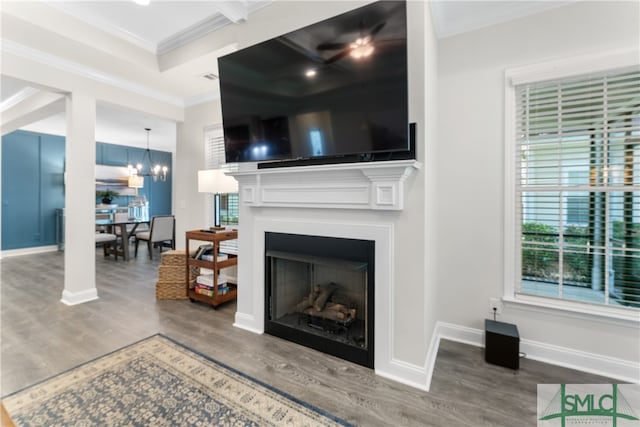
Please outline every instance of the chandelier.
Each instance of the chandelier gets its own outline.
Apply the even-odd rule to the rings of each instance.
[[[142,159],[135,167],[129,164],[128,167],[130,178],[135,176],[134,180],[130,179],[130,182],[140,182],[142,177],[148,176],[152,177],[154,181],[166,181],[168,170],[168,166],[157,164],[153,165],[150,148],[149,147],[149,136],[150,128],[145,128],[147,135],[147,147]]]

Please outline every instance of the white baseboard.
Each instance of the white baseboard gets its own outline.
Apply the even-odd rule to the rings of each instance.
[[[430,345],[427,351],[427,356],[425,364],[425,369],[426,373],[425,384],[426,390],[429,391],[435,366],[438,351],[440,342],[440,335],[438,332],[438,322],[437,322],[431,337]]]
[[[67,305],[75,305],[87,302],[98,299],[97,288],[93,288],[83,291],[74,293],[67,290],[64,290],[62,295],[61,302]]]
[[[236,312],[235,317],[235,321],[233,325],[235,327],[246,330],[253,333],[259,334],[263,334],[264,331],[257,327],[254,316],[250,315],[244,313]]]
[[[630,383],[640,383],[640,363],[633,362],[601,355],[530,340],[520,339],[520,351],[526,354],[526,358],[550,364],[578,370]],[[484,348],[484,331],[476,329],[443,322],[437,322],[434,333],[438,341],[443,338]],[[429,356],[436,357],[430,353],[434,351],[437,355],[437,348],[430,350]],[[432,372],[432,366],[429,371]]]
[[[427,373],[425,367],[416,365],[396,359],[393,359],[381,367],[375,367],[375,373],[380,376],[424,391],[428,391],[426,384]]]
[[[19,249],[7,250],[0,251],[0,259],[7,257],[19,256],[26,255],[36,254],[48,252],[54,252],[58,250],[57,245],[51,245],[49,246],[43,246],[24,248]]]
[[[619,380],[630,383],[640,383],[640,363],[635,363],[628,361],[601,355],[560,347],[554,345],[528,340],[521,340],[520,351],[526,353],[528,358],[542,362],[579,370]]]

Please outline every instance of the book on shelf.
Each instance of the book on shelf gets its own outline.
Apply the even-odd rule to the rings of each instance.
[[[211,287],[204,285],[196,285],[194,288],[194,292],[198,294],[205,295],[211,297],[214,295],[214,289]],[[226,286],[219,286],[218,289],[217,294],[220,295],[224,295],[228,293],[230,289],[229,287],[225,285]]]
[[[213,246],[213,244],[212,243],[208,243],[206,244],[200,245],[197,249],[193,257],[195,259],[201,259],[201,257],[206,250],[212,250]]]
[[[213,290],[215,288],[214,287],[210,285],[200,284],[196,283],[194,286],[194,288],[209,290]],[[219,289],[224,288],[228,288],[230,284],[226,283],[222,283],[224,284],[219,284],[218,287]]]
[[[213,290],[203,288],[199,288],[197,287],[193,289],[196,294],[204,295],[210,297],[212,297],[214,294]]]
[[[209,243],[205,244],[199,246],[192,257],[197,260],[214,261],[213,254],[213,244]],[[228,254],[218,252],[217,261],[220,262],[228,259]]]
[[[213,262],[214,258],[212,252],[212,250],[208,251],[210,252],[205,251],[200,257],[201,260]],[[224,261],[228,259],[228,255],[223,253],[218,253],[217,259],[217,263],[218,262]]]
[[[215,295],[214,294],[213,290],[195,289],[195,293],[209,297],[213,297]],[[229,288],[225,288],[223,289],[219,289],[217,295],[225,295],[229,293]]]
[[[214,285],[214,278],[213,274],[208,274],[202,275],[202,274],[196,277],[196,285],[203,285],[213,287]],[[225,285],[226,285],[227,281],[227,279],[223,276],[219,276],[218,279],[218,287]]]
[[[209,290],[213,290],[215,288],[211,285],[200,284],[196,283],[194,286],[194,288],[205,289]],[[218,285],[219,290],[221,288],[229,287],[228,283],[225,283]]]

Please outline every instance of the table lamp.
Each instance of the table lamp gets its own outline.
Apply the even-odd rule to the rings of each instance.
[[[135,190],[135,194],[137,197],[138,193],[138,188],[143,188],[144,186],[144,177],[136,174],[133,174],[128,177],[128,187],[136,189]]]
[[[214,225],[216,228],[220,228],[220,195],[227,193],[234,193],[238,191],[238,183],[233,177],[225,175],[224,171],[221,169],[211,169],[209,170],[202,170],[198,171],[198,192],[205,193],[210,193],[214,194]]]

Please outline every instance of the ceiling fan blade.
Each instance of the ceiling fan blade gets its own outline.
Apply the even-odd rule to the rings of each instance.
[[[350,43],[321,43],[315,48],[318,50],[338,50],[346,48],[349,44]]]
[[[345,49],[339,53],[327,59],[324,63],[326,64],[330,64],[339,60],[343,58],[348,55],[349,55],[350,51],[349,49]]]
[[[381,22],[381,23],[377,25],[371,30],[370,34],[372,37],[376,35],[386,24],[386,22]]]
[[[404,39],[387,39],[385,40],[378,40],[374,42],[375,45],[380,47],[385,46],[390,46],[402,44],[406,44],[406,40]]]

